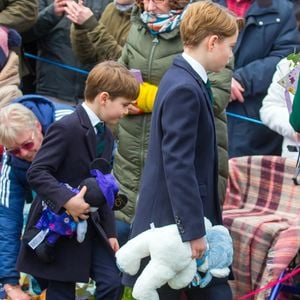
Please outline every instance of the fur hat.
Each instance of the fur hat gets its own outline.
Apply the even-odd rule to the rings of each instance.
[[[9,55],[9,51],[13,48],[19,48],[21,45],[21,37],[18,32],[13,29],[4,26],[0,26],[0,70],[2,70],[6,63]]]

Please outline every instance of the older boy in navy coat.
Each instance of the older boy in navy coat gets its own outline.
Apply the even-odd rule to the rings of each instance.
[[[89,213],[90,209],[88,204],[84,201],[85,187],[76,195],[61,183],[68,183],[75,188],[84,179],[90,176],[89,168],[92,161],[99,156],[111,161],[113,146],[113,135],[105,123],[116,123],[128,110],[128,105],[137,97],[139,90],[137,81],[126,68],[114,62],[104,62],[93,68],[88,77],[85,92],[85,102],[77,108],[74,113],[53,124],[48,131],[41,148],[31,166],[28,172],[28,180],[38,195],[31,208],[27,228],[32,227],[37,222],[43,206],[42,199],[56,213],[66,210],[75,220],[82,219],[88,219],[88,229],[83,243],[77,242],[76,237],[59,239],[59,247],[55,248],[55,263],[46,264],[40,261],[33,250],[23,242],[18,262],[19,270],[50,281],[49,283],[46,296],[48,300],[75,300],[75,282],[87,282],[91,276],[96,282],[96,299],[119,299],[121,282],[118,270],[115,264],[114,252],[119,248],[116,236],[114,214],[107,206],[97,212]],[[97,137],[97,128],[102,126],[101,141]],[[101,153],[97,153],[97,143],[102,145]]]
[[[141,183],[139,199],[131,234],[131,238],[150,228],[151,222],[157,227],[176,223],[183,242],[190,241],[193,258],[201,258],[206,248],[205,237],[204,216],[210,219],[213,224],[222,224],[217,187],[217,153],[214,122],[210,89],[206,87],[207,79],[206,70],[215,72],[220,71],[227,63],[232,54],[232,49],[237,37],[237,25],[235,17],[224,10],[221,6],[206,1],[190,4],[183,18],[180,29],[184,46],[184,53],[176,57],[171,68],[167,71],[160,84],[152,117],[148,154]],[[231,299],[231,292],[227,280],[211,285],[204,289],[192,289],[187,292],[188,299],[227,299]],[[179,299],[180,292],[165,286],[159,290],[160,300],[170,299],[174,300]],[[125,275],[124,280],[125,284],[133,285],[135,278]]]

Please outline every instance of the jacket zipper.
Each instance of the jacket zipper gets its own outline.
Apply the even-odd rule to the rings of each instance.
[[[152,64],[155,50],[159,42],[159,40],[156,36],[152,41],[152,46],[149,59],[148,70],[148,82],[152,81],[151,80],[151,76]]]

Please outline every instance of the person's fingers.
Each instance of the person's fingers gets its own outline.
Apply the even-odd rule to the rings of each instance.
[[[239,90],[237,93],[237,97],[236,97],[238,101],[242,103],[243,101],[244,103],[244,98],[241,92]]]
[[[68,14],[67,13],[66,18],[68,18],[71,22],[76,23],[76,19],[71,16]]]
[[[198,254],[198,258],[201,259],[203,256],[205,252],[204,251],[200,251]]]
[[[198,252],[197,254],[196,250],[192,250],[192,259],[196,259],[198,256]]]
[[[70,13],[70,15],[75,15],[77,12],[80,6],[75,2],[73,1],[69,1],[66,3],[65,10],[66,12],[68,9],[68,13]]]
[[[79,219],[86,220],[90,217],[89,216],[85,214],[81,214],[79,217],[81,218]]]
[[[85,186],[83,186],[78,194],[78,196],[83,197],[84,197],[85,194],[87,190],[87,187]]]

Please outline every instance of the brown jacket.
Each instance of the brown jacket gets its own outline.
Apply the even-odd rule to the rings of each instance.
[[[38,0],[0,0],[0,24],[14,29],[19,32],[23,32],[27,30],[34,25],[37,19],[38,11]]]

